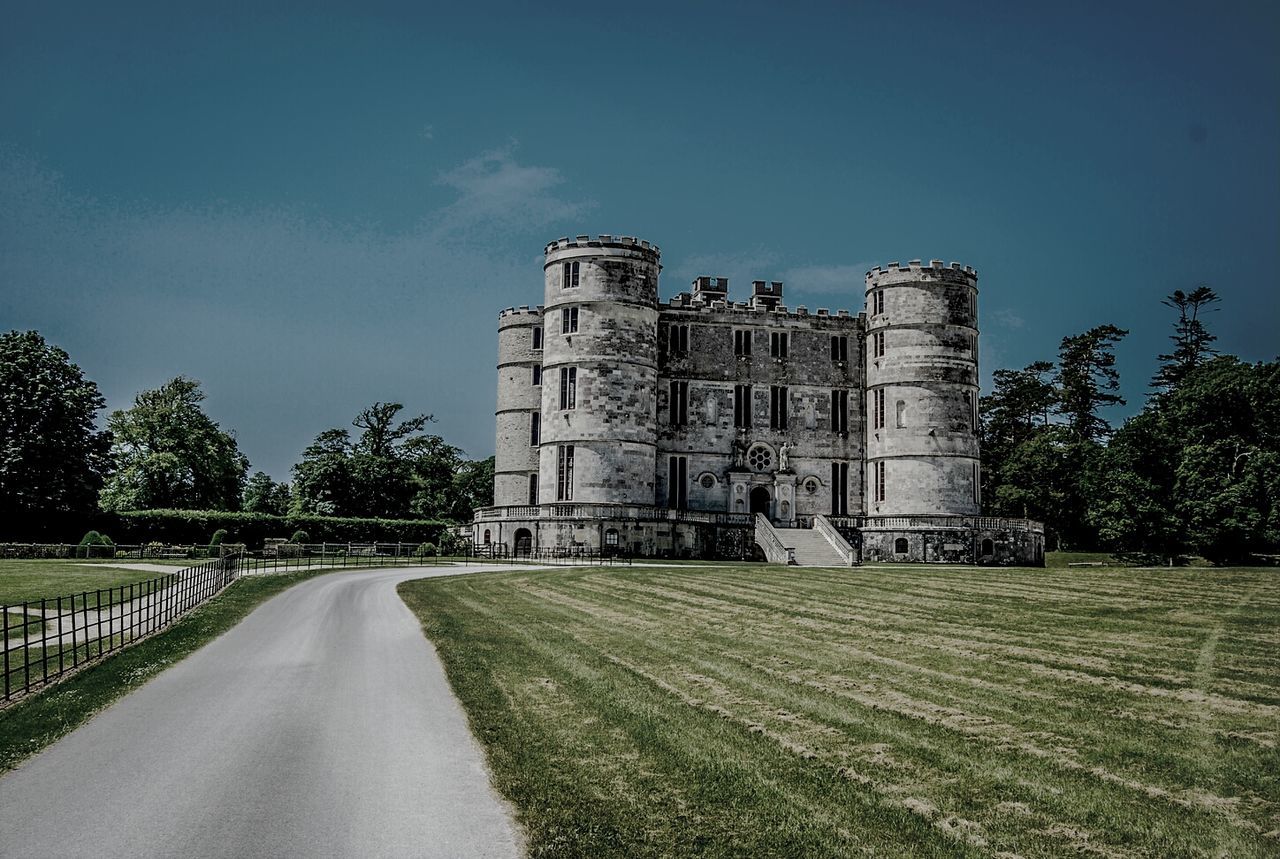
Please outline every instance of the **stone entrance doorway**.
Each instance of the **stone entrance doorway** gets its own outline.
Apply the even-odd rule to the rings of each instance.
[[[520,528],[515,531],[514,538],[514,551],[517,556],[527,556],[531,554],[532,546],[532,535],[529,529],[524,528]]]
[[[759,486],[752,489],[749,497],[751,514],[763,513],[768,517],[770,514],[770,494],[767,488]]]

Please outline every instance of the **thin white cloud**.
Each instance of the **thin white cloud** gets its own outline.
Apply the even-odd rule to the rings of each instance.
[[[1000,308],[993,311],[988,314],[995,324],[1010,329],[1022,329],[1026,324],[1026,320],[1010,308]]]
[[[480,456],[492,446],[492,345],[496,311],[509,304],[528,302],[541,294],[537,268],[529,265],[528,250],[544,241],[548,232],[591,206],[564,193],[565,179],[556,168],[521,164],[509,148],[482,154],[441,175],[441,183],[456,191],[456,199],[399,233],[336,222],[296,208],[240,208],[223,204],[170,207],[76,195],[57,174],[13,149],[0,148],[0,311],[6,326],[56,332],[116,408],[137,392],[181,371],[203,380],[213,402],[224,402],[221,420],[235,428],[255,464],[282,478],[304,442],[325,426],[339,425],[374,399],[398,399],[439,414],[451,441]]]
[[[538,228],[548,224],[576,218],[595,206],[594,202],[569,200],[552,193],[565,180],[557,168],[521,165],[514,158],[515,143],[507,147],[486,152],[440,175],[437,182],[458,191],[458,199],[438,213],[432,220],[435,229],[444,235],[464,233],[478,227],[507,224],[519,224],[527,228]]]

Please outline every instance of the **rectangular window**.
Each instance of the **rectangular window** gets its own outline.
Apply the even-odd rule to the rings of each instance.
[[[539,445],[540,441],[540,420],[541,416],[539,412],[533,412],[530,416],[530,445],[535,447]]]
[[[579,311],[579,307],[569,307],[562,310],[561,316],[562,324],[562,334],[576,333],[578,331]]]
[[[874,486],[874,499],[878,502],[884,502],[887,496],[886,483],[886,463],[883,461],[879,461],[873,464],[875,477]]]
[[[683,510],[688,508],[687,493],[688,484],[687,469],[687,458],[683,456],[671,456],[669,460],[667,494],[669,508]]]
[[[542,368],[539,364],[532,367],[532,386],[540,386],[542,383]]]
[[[971,334],[969,337],[970,350],[974,361],[976,363],[978,359],[977,342],[977,336]]]
[[[567,501],[572,500],[573,489],[574,445],[560,445],[557,449],[557,501]]]
[[[980,466],[977,462],[972,465],[973,479],[973,498],[975,503],[980,504],[981,500],[980,473]]]
[[[771,332],[770,339],[770,356],[776,358],[788,358],[788,332]]]
[[[831,463],[831,514],[837,516],[847,515],[848,507],[848,463],[835,462]]]
[[[783,430],[787,429],[788,393],[787,387],[781,386],[770,386],[770,429]]]
[[[560,375],[560,409],[565,410],[576,408],[576,374],[577,368],[561,368]]]
[[[873,315],[882,315],[885,311],[885,294],[883,289],[879,289],[872,292],[873,304]]]
[[[687,354],[689,350],[689,326],[683,324],[679,325],[671,325],[668,329],[668,354],[674,356]]]
[[[848,433],[848,390],[831,390],[831,423],[833,432],[843,434]]]
[[[684,381],[671,381],[669,388],[669,410],[670,426],[684,426],[687,422],[688,390],[688,383]]]
[[[883,357],[885,353],[885,336],[883,331],[873,333],[873,353],[875,358]]]
[[[734,427],[739,428],[751,428],[751,388],[747,385],[734,385]]]
[[[562,288],[574,288],[579,286],[580,264],[577,260],[572,262],[564,262],[563,267]]]
[[[872,401],[871,408],[873,419],[873,429],[883,429],[885,425],[885,390],[882,388],[875,390],[872,394]]]
[[[970,416],[970,427],[972,431],[976,432],[978,428],[978,407],[977,394],[971,391],[967,393]]]
[[[847,336],[841,335],[833,335],[831,338],[831,360],[834,362],[846,362],[848,359],[848,340]]]
[[[539,478],[538,474],[534,473],[529,475],[528,482],[528,504],[533,505],[538,504],[538,484]]]
[[[752,332],[749,330],[734,330],[734,355],[740,357],[750,357],[752,354]]]
[[[542,350],[543,332],[543,328],[540,326],[532,328],[532,350],[537,351]]]

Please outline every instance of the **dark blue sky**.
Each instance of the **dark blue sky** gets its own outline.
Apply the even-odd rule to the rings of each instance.
[[[731,294],[745,298],[751,278],[786,280],[788,305],[862,309],[862,274],[870,265],[912,258],[958,260],[979,269],[984,371],[1055,356],[1059,338],[1107,321],[1133,330],[1118,353],[1129,413],[1139,404],[1171,321],[1161,296],[1209,282],[1225,300],[1211,322],[1221,348],[1254,361],[1276,357],[1280,316],[1275,259],[1280,231],[1280,9],[1275,3],[875,4],[376,4],[171,4],[4,4],[0,50],[0,328],[37,329],[70,352],[116,407],[179,372],[202,380],[213,417],[234,430],[253,464],[282,479],[311,437],[379,399],[438,415],[436,430],[477,458],[492,452],[496,312],[505,306],[541,302],[541,246],[562,234],[635,234],[663,246],[663,294],[681,291],[696,274],[731,276]]]

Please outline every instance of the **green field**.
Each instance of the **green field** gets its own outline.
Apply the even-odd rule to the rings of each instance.
[[[530,856],[1050,856],[1084,854],[1107,857],[1280,856],[1280,576],[1275,569],[1186,570],[1076,569],[1061,571],[906,567],[823,570],[770,567],[520,571],[408,582],[399,588],[437,648],[488,756],[497,788],[513,801],[529,834]]]
[[[2,559],[0,563],[0,605],[9,605],[44,598],[53,598],[135,583],[164,575],[166,573],[113,568],[99,561],[92,562],[61,560],[24,560]]]

